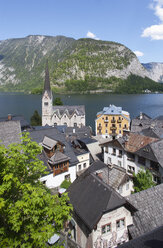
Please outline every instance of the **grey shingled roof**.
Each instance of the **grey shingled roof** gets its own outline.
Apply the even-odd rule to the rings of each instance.
[[[163,138],[162,140],[155,142],[151,144],[150,145],[151,148],[158,162],[161,166],[163,169]]]
[[[100,177],[105,183],[109,185],[116,190],[117,190],[120,185],[129,177],[127,174],[125,169],[115,165],[111,167],[107,165],[101,161],[95,161],[87,170],[91,172],[92,173],[97,174],[98,172],[102,172]]]
[[[49,159],[49,163],[51,163],[53,165],[63,162],[69,161],[71,159],[69,157],[59,151],[55,152],[53,156]]]
[[[43,140],[42,145],[43,146],[48,149],[51,150],[57,143],[57,141],[50,138],[46,136],[45,136]]]
[[[147,233],[135,239],[125,243],[117,247],[118,248],[162,248],[163,246],[163,226],[160,227],[155,229],[150,232]]]
[[[31,130],[30,133],[31,139],[35,141],[40,144],[43,140],[45,136],[46,136],[54,140],[55,140],[59,141],[65,145],[64,154],[69,157],[70,157],[70,166],[72,166],[79,162],[72,148],[68,142],[66,140],[65,135],[59,132],[60,131],[55,128],[56,127],[50,128],[43,127],[45,128],[38,130]]]
[[[140,120],[140,116],[132,120],[131,127],[131,131],[134,132],[140,133],[144,135],[152,137],[156,137],[163,138],[163,120],[160,118],[152,119],[146,115],[144,114],[143,118],[141,119]]]
[[[128,206],[128,202],[118,193],[111,187],[107,184],[102,181],[95,173],[92,173],[95,168],[103,168],[106,166],[101,161],[96,162],[90,167],[79,177],[74,181],[68,189],[68,193],[70,198],[70,201],[76,214],[84,223],[89,229],[91,231],[104,213],[111,211],[122,206]]]
[[[21,130],[20,121],[3,121],[5,122],[0,122],[0,143],[4,144],[6,146],[10,145],[12,143],[19,143],[22,141],[20,140],[21,134]]]
[[[25,116],[19,115],[11,115],[11,120],[14,121],[20,121],[20,125],[22,130],[27,129],[28,127],[28,129],[32,127],[30,126],[29,122],[23,117]],[[0,117],[0,122],[8,121],[8,117],[7,116],[5,117]]]
[[[131,235],[132,238],[135,238],[141,235],[151,231],[156,228],[162,225],[163,225],[163,184],[161,184],[156,186],[140,192],[131,195],[125,198],[130,202],[130,203],[138,209],[138,211],[134,213],[133,220],[133,226],[129,227],[129,231]]]

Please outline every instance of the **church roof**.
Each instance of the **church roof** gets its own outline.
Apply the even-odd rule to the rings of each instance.
[[[77,116],[85,115],[85,106],[83,105],[73,106],[66,105],[62,106],[53,106],[53,114],[55,114],[60,118],[65,114],[70,118],[72,115],[76,113]]]

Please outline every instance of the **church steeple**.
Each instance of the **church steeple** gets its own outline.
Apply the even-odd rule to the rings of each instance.
[[[51,118],[53,110],[53,97],[50,85],[49,75],[48,62],[47,60],[45,71],[45,75],[44,90],[42,98],[42,126],[45,126],[47,123],[47,125],[51,125]]]
[[[51,99],[52,94],[50,85],[49,72],[48,65],[48,61],[47,59],[45,71],[45,75],[44,90],[44,94],[46,91]]]

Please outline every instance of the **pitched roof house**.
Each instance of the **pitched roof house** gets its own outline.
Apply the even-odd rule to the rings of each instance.
[[[44,163],[48,171],[48,175],[41,177],[41,181],[45,183],[47,187],[52,188],[59,187],[62,182],[66,179],[71,180],[72,183],[76,178],[78,171],[85,169],[90,166],[89,152],[85,151],[85,152],[81,151],[81,150],[77,152],[72,146],[70,142],[68,142],[66,138],[66,134],[60,132],[57,128],[53,127],[49,128],[48,126],[43,128],[30,131],[30,135],[33,140],[40,144],[43,148],[42,153],[39,157]]]
[[[118,193],[107,183],[103,181],[98,173],[96,173],[97,169],[105,167],[102,162],[98,161],[92,164],[85,172],[72,183],[68,190],[69,197],[74,209],[73,215],[74,221],[74,225],[73,229],[74,233],[74,238],[78,244],[82,247],[102,247],[102,245],[108,247],[115,247],[119,244],[128,240],[127,227],[132,224],[132,213],[137,210],[123,197]],[[100,242],[101,246],[98,246]]]
[[[156,138],[163,138],[163,121],[161,116],[154,119],[153,119],[144,113],[140,113],[140,115],[133,119],[131,123],[131,131],[133,132],[140,133],[140,134]]]
[[[141,168],[148,169],[152,172],[153,176],[153,180],[157,183],[159,183],[163,181],[163,140],[156,138],[146,136],[136,133],[129,132],[129,133],[122,137],[118,139],[114,140],[101,144],[103,148],[104,152],[104,162],[107,164],[114,164],[118,166],[122,167],[130,174],[134,172],[137,173]]]

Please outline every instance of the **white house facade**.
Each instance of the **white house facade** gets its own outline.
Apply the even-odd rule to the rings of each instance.
[[[159,148],[163,141],[155,138],[148,137],[134,133],[130,133],[127,137],[123,137],[113,141],[108,142],[104,144],[103,145],[104,159],[104,163],[116,165],[123,168],[127,171],[128,174],[138,173],[140,169],[149,169],[153,176],[153,178],[154,182],[159,183],[163,182],[163,168],[162,159],[160,155],[160,150]]]

